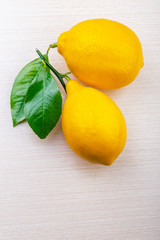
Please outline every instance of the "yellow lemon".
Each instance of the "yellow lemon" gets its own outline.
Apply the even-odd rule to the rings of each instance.
[[[113,100],[103,93],[93,88],[89,87],[85,87],[75,80],[70,80],[66,86],[67,94],[67,98],[63,108],[62,115],[62,127],[65,138],[68,144],[72,149],[76,153],[80,156],[94,163],[102,164],[107,165],[111,165],[118,156],[122,151],[125,145],[127,133],[125,121],[123,116],[120,110]]]
[[[134,32],[126,26],[118,22],[105,19],[95,19],[91,20],[88,20],[81,22],[73,27],[68,31],[63,33],[59,36],[57,45],[58,47],[58,52],[64,57],[70,71],[81,81],[89,85],[97,88],[106,89],[114,89],[122,87],[132,82],[136,77],[140,70],[144,65],[143,61],[143,57],[141,44],[138,38]]]

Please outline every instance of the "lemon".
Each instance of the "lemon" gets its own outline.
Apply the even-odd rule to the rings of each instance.
[[[75,153],[91,162],[106,165],[111,165],[118,156],[122,151],[125,145],[126,139],[127,134],[125,121],[123,116],[120,110],[113,100],[103,93],[96,89],[89,87],[85,87],[75,80],[69,80],[66,86],[67,94],[67,98],[63,108],[62,115],[62,127],[65,138],[68,144],[72,149]]]
[[[143,61],[143,57],[141,44],[138,38],[134,32],[126,26],[118,22],[105,19],[94,19],[81,22],[73,27],[68,31],[63,33],[59,36],[57,45],[58,47],[58,52],[64,57],[70,71],[81,81],[89,85],[97,88],[106,89],[113,89],[120,88],[132,82],[136,77],[140,70],[144,65]]]

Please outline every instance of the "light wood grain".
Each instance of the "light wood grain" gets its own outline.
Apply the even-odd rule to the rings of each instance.
[[[138,0],[88,0],[84,1],[80,0],[13,0],[0,0],[0,122],[0,240],[7,240],[148,240],[160,240],[160,235],[160,1]],[[107,18],[122,22],[134,30],[138,35],[142,43],[144,55],[144,67],[134,82],[128,86],[118,90],[105,92],[118,104],[124,114],[127,123],[128,133],[128,139],[124,151],[111,167],[107,167],[90,164],[75,155],[67,145],[62,133],[60,120],[57,126],[45,140],[39,140],[25,122],[15,128],[12,127],[9,102],[11,87],[17,72],[28,62],[37,57],[35,51],[36,47],[45,52],[49,44],[56,41],[60,33],[67,30],[80,21],[91,18]],[[64,72],[68,70],[62,57],[52,50],[50,56],[51,61],[59,71]]]

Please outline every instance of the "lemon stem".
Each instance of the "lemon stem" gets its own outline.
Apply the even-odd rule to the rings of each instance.
[[[64,74],[61,74],[63,78],[65,78],[68,82],[70,79],[70,77],[68,75],[72,73],[70,72],[68,72]]]
[[[67,81],[70,80],[69,76],[67,75],[71,73],[69,72],[68,72],[64,74],[59,73],[49,62],[45,59],[41,52],[37,49],[36,50],[37,53],[41,59],[50,69],[57,77],[62,85],[65,91],[66,91],[66,86],[63,80],[64,77]]]
[[[46,53],[48,54],[50,49],[50,48],[54,48],[57,47],[57,41],[56,43],[50,44],[48,48]]]

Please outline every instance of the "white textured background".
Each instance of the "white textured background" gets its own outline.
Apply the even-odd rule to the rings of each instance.
[[[160,235],[160,0],[85,0],[0,0],[0,149],[0,240],[160,240]],[[107,18],[122,22],[134,30],[141,40],[144,54],[144,67],[134,82],[128,86],[118,90],[106,92],[120,107],[126,119],[128,130],[128,139],[124,151],[111,167],[98,166],[90,164],[78,157],[70,150],[65,141],[62,133],[60,120],[57,126],[45,140],[39,140],[25,122],[13,129],[10,111],[9,101],[12,84],[17,73],[25,64],[37,57],[35,51],[36,47],[45,52],[49,44],[56,41],[60,33],[69,29],[75,24],[83,20],[91,18]],[[63,58],[57,54],[55,50],[51,50],[50,57],[52,63],[60,72],[65,72],[67,68]]]

